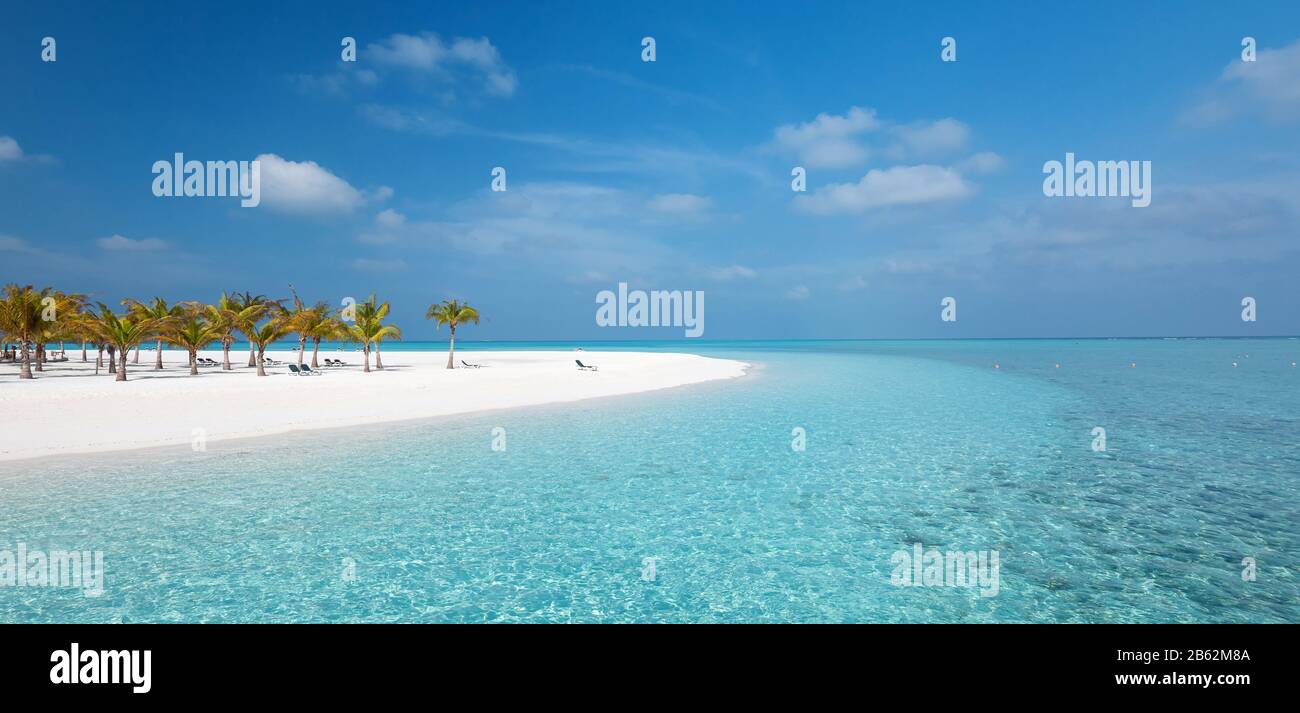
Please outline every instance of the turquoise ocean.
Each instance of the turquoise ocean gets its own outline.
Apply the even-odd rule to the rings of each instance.
[[[742,379],[559,405],[216,443],[197,453],[186,447],[0,463],[0,550],[102,550],[106,575],[100,597],[69,588],[0,586],[0,622],[252,622],[289,621],[548,622],[1300,622],[1300,368],[1300,340],[1248,339],[674,342],[582,343],[587,350],[683,351],[748,361],[754,368]],[[891,557],[918,544],[943,551],[997,551],[1000,569],[996,597],[969,587],[903,587],[891,583]],[[461,343],[457,350],[574,349],[575,343]],[[384,349],[445,348],[445,344],[393,344]],[[492,449],[495,428],[505,428],[506,449]],[[803,451],[792,447],[797,428],[807,435]],[[1096,427],[1105,429],[1105,450],[1097,450]]]

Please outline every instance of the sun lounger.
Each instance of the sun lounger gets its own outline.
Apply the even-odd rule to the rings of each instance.
[[[478,364],[472,364],[462,360],[462,365],[468,368],[482,368],[482,365]]]
[[[597,371],[599,367],[586,365],[580,360],[575,360],[576,364],[580,370],[584,370]]]
[[[304,364],[300,368],[303,373],[309,375],[318,375],[323,372],[317,371],[313,371],[308,365]],[[291,369],[294,365],[291,364]]]
[[[294,364],[289,364],[288,367],[291,372],[292,373],[300,376],[305,375],[305,372],[301,370]]]

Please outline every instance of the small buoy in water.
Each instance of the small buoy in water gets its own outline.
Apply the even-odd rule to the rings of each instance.
[[[1291,365],[1293,368],[1296,367],[1296,362],[1292,362]]]
[[[1233,363],[1232,361],[1232,365],[1235,369],[1238,365],[1238,364],[1235,360]]]
[[[1060,363],[1056,363],[1055,366],[1055,368],[1059,369],[1061,367]]]
[[[996,362],[995,361],[994,368],[996,369],[1000,369],[1000,364]]]
[[[1134,369],[1138,368],[1138,363],[1134,361],[1130,361],[1127,368]]]

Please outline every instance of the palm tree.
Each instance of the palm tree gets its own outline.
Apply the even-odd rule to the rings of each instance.
[[[39,327],[41,306],[40,296],[31,285],[21,287],[15,284],[9,284],[4,287],[4,296],[0,304],[0,332],[17,341],[21,352],[20,379],[33,379],[28,348],[29,336]]]
[[[305,351],[305,344],[310,335],[311,327],[320,321],[320,314],[328,315],[329,308],[326,303],[320,302],[309,308],[298,296],[295,289],[291,283],[290,288],[293,302],[293,306],[285,311],[286,322],[291,326],[291,331],[298,335],[298,366],[302,367]]]
[[[15,284],[9,284],[4,287],[4,299],[0,303],[0,330],[19,342],[22,362],[20,372],[20,379],[33,379],[30,345],[35,342],[45,328],[46,318],[51,315],[48,310],[51,303],[46,300],[51,297],[49,288],[38,291],[31,285],[21,287]],[[57,319],[57,301],[54,301],[55,315]]]
[[[233,302],[239,317],[236,327],[250,340],[248,367],[256,366],[254,351],[255,346],[251,336],[257,330],[257,323],[273,311],[283,311],[279,300],[272,300],[264,295],[254,295],[247,291],[243,293],[234,293]]]
[[[232,370],[229,353],[231,346],[235,340],[235,331],[239,329],[239,325],[246,315],[241,315],[237,302],[223,292],[216,305],[206,305],[206,318],[218,332],[218,340],[222,344],[223,356],[223,370]]]
[[[276,317],[268,321],[260,327],[256,327],[246,333],[251,343],[256,346],[256,360],[257,376],[267,376],[264,367],[264,354],[268,345],[285,335],[292,332],[292,326],[282,317]]]
[[[370,354],[372,345],[375,345],[385,337],[400,338],[400,331],[395,325],[384,325],[377,319],[371,318],[363,319],[358,309],[357,319],[350,327],[349,331],[353,338],[362,343],[364,354],[364,372],[370,373]],[[377,368],[382,369],[382,364]]]
[[[195,303],[189,303],[187,312],[182,321],[174,325],[165,332],[164,341],[186,350],[189,356],[190,376],[198,375],[197,360],[197,353],[208,345],[221,338],[222,326],[205,319],[206,306]]]
[[[186,315],[187,309],[184,305],[179,304],[169,305],[162,297],[155,297],[151,303],[143,303],[133,299],[124,300],[122,304],[138,319],[149,319],[156,320],[159,331],[155,336],[156,340],[156,355],[155,370],[163,370],[163,345],[166,341],[165,334],[168,329],[179,321]]]
[[[400,341],[402,338],[401,329],[395,325],[382,325],[380,329],[375,332],[372,338],[374,345],[376,367],[379,371],[384,369],[382,362],[380,348],[380,344],[384,339],[388,339]]]
[[[480,316],[476,309],[457,300],[446,300],[440,304],[431,305],[426,313],[424,318],[435,320],[435,329],[446,323],[450,330],[450,343],[449,356],[446,369],[454,369],[454,346],[456,329],[458,324],[470,322],[478,324],[480,320]]]
[[[342,339],[350,336],[350,331],[347,325],[335,315],[327,303],[322,302],[315,305],[296,327],[306,334],[313,342],[313,354],[310,367],[314,369],[318,368],[317,360],[320,342],[324,339]]]
[[[66,342],[70,337],[75,339],[85,299],[82,295],[69,294],[47,288],[40,291],[41,313],[42,318],[31,337],[36,346],[35,363],[35,371],[42,371],[46,356],[46,345],[55,341]]]
[[[389,313],[391,306],[389,302],[378,303],[376,296],[373,292],[366,301],[356,305],[356,325],[366,324],[360,333],[368,335],[367,354],[367,368],[368,366],[368,345],[373,344],[376,357],[376,367],[379,371],[384,369],[378,344],[385,338],[401,339],[400,329],[392,325],[383,325],[382,321]],[[354,336],[360,334],[354,330]]]
[[[133,312],[119,317],[106,304],[98,303],[99,313],[93,321],[93,330],[109,345],[110,361],[115,350],[120,356],[115,381],[127,381],[127,359],[129,350],[154,334],[162,327],[158,320]]]

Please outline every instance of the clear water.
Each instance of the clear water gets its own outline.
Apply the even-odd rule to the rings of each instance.
[[[1278,340],[628,343],[619,348],[684,350],[748,360],[756,367],[745,379],[565,405],[209,445],[205,454],[179,448],[0,465],[0,548],[102,549],[108,578],[102,597],[67,589],[0,587],[0,621],[354,621],[565,622],[569,621],[1284,622],[1300,621],[1300,368],[1300,340]],[[983,598],[977,589],[892,586],[890,555],[917,542],[946,549],[999,551],[1000,592]],[[1242,581],[1243,557],[1257,560],[1257,581]],[[505,452],[490,449],[496,425],[508,431]],[[1107,451],[1092,450],[1094,426],[1107,429]],[[806,451],[790,448],[795,426],[807,431]]]

